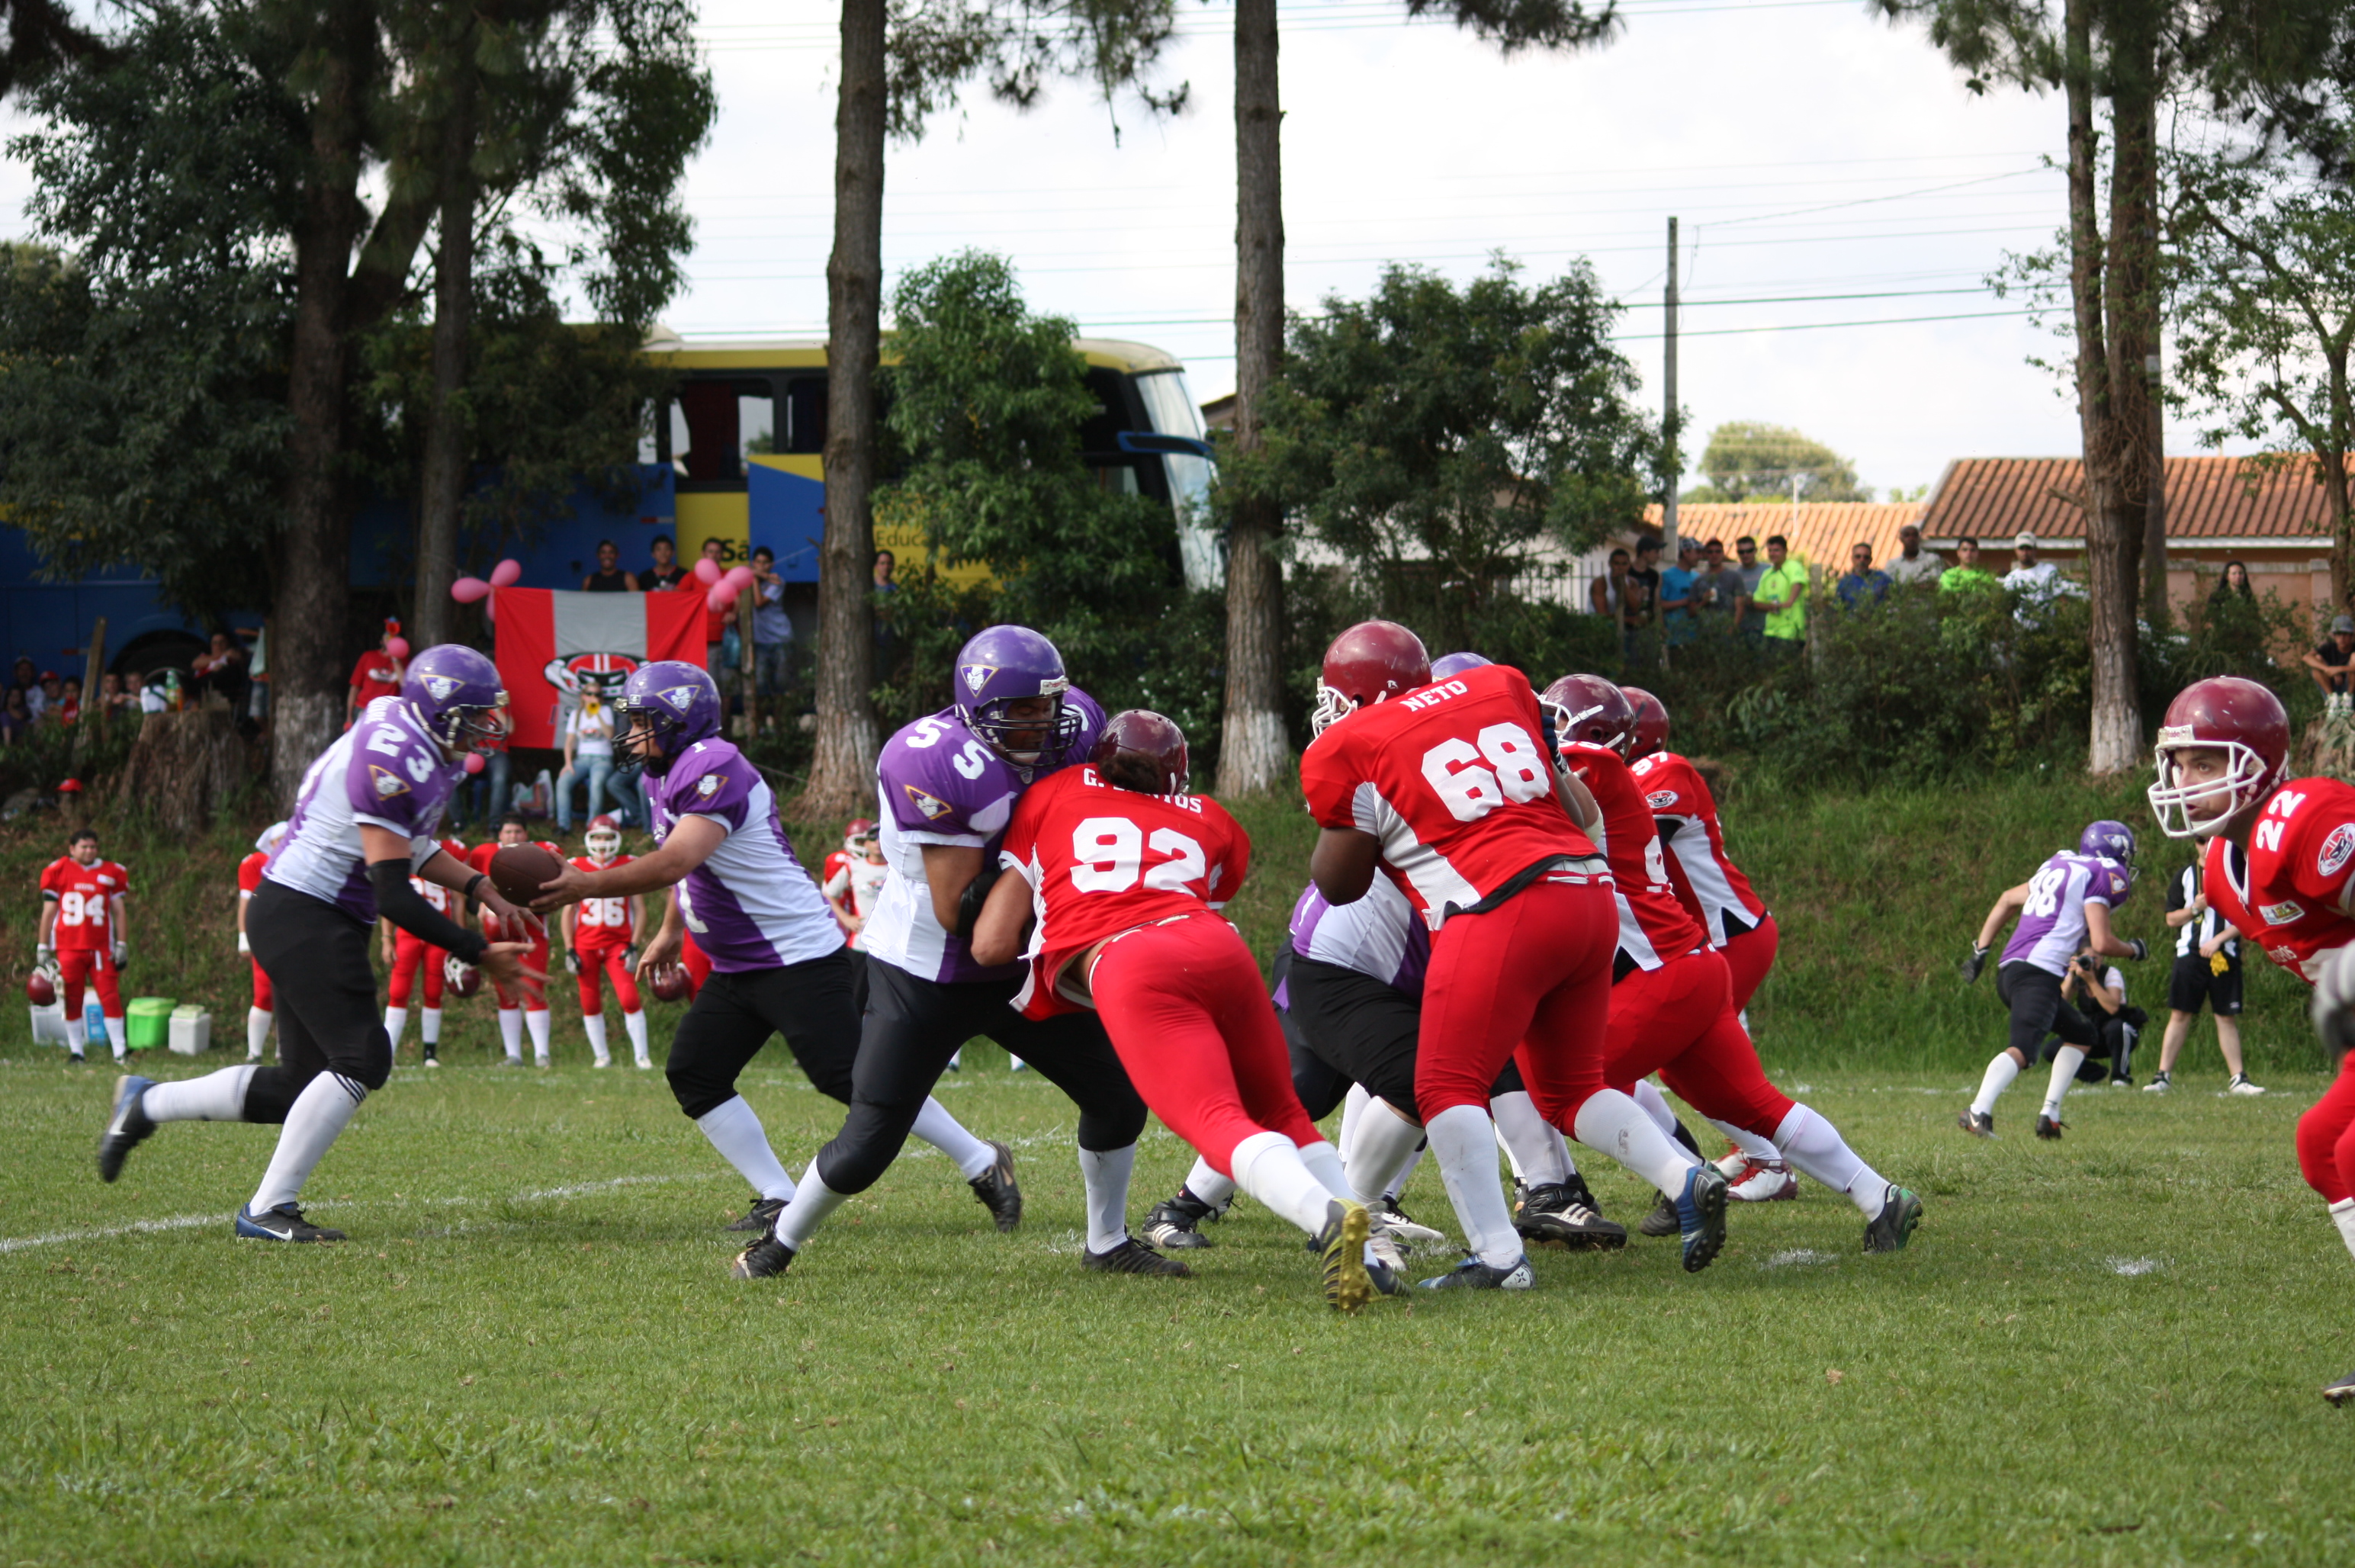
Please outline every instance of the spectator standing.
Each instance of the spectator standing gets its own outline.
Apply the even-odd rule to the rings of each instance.
[[[2237,599],[2254,603],[2254,597],[2245,563],[2236,559],[2226,561],[2223,575],[2211,595],[2211,604],[2229,603]]]
[[[230,634],[217,631],[211,635],[208,650],[194,661],[192,684],[199,694],[208,691],[218,692],[235,713],[243,695],[246,656]]]
[[[58,709],[58,720],[60,724],[67,726],[77,724],[81,709],[82,690],[81,682],[78,677],[68,677],[62,684],[60,701]]]
[[[42,700],[36,716],[48,722],[62,721],[61,705],[62,701],[61,683],[57,672],[50,670],[43,670],[38,688]]]
[[[1850,571],[1837,581],[1836,592],[1843,608],[1852,610],[1867,604],[1877,605],[1884,601],[1891,584],[1891,577],[1873,567],[1871,545],[1860,541],[1851,548]]]
[[[888,597],[897,593],[900,588],[895,580],[896,556],[890,549],[878,549],[875,554],[872,571],[872,589],[878,612],[873,618],[875,654],[874,677],[879,683],[890,681],[895,668],[897,637],[890,621],[880,611]]]
[[[1702,551],[1700,541],[1689,536],[1679,536],[1677,565],[1660,572],[1659,602],[1664,636],[1671,646],[1691,643],[1696,634],[1695,590],[1700,575]]]
[[[1737,562],[1735,569],[1741,575],[1744,592],[1744,603],[1739,624],[1742,635],[1754,645],[1764,638],[1766,611],[1756,603],[1760,584],[1768,567],[1759,558],[1757,542],[1754,537],[1744,535],[1737,539],[1735,549]]]
[[[2328,636],[2301,660],[2326,696],[2327,712],[2350,711],[2350,659],[2355,659],[2355,618],[2343,613],[2334,618]]]
[[[1916,584],[1939,585],[1945,565],[1940,555],[1923,548],[1921,528],[1909,522],[1900,528],[1901,554],[1888,564],[1885,570],[1892,583],[1902,588]]]
[[[1806,602],[1809,587],[1808,568],[1804,559],[1789,550],[1786,537],[1776,533],[1766,539],[1768,568],[1761,576],[1755,602],[1766,610],[1763,633],[1769,647],[1785,655],[1794,655],[1804,647],[1806,635]]]
[[[639,575],[639,581],[645,592],[679,591],[691,574],[677,563],[674,541],[666,535],[656,535],[650,544],[652,570]]]
[[[136,695],[125,690],[121,676],[112,670],[102,674],[99,701],[108,718],[138,711],[139,704]]]
[[[595,549],[598,570],[584,576],[581,585],[582,592],[639,592],[640,586],[634,574],[619,570],[618,563],[620,551],[617,544],[610,539],[600,540]]]
[[[1659,535],[1641,535],[1636,546],[1636,564],[1627,575],[1627,592],[1622,603],[1623,652],[1631,663],[1650,662],[1644,657],[1646,639],[1650,635],[1657,617],[1662,575],[1658,564],[1663,544]]]
[[[723,646],[732,627],[732,617],[726,613],[707,609],[705,623],[707,660],[706,667],[717,680],[722,680],[722,691],[726,689],[721,673],[730,667],[723,654]],[[726,547],[722,539],[707,538],[701,548],[701,557],[724,572]]]
[[[1604,571],[1591,581],[1588,592],[1590,609],[1593,613],[1619,622],[1628,590],[1628,579],[1632,565],[1631,552],[1625,549],[1614,549],[1609,554]]]
[[[388,619],[378,646],[363,654],[354,667],[348,685],[346,712],[344,728],[349,729],[359,712],[376,698],[399,695],[405,674],[406,642],[400,635],[400,622]]]
[[[784,581],[774,570],[774,555],[766,546],[754,550],[751,565],[754,573],[755,608],[753,621],[756,692],[762,697],[782,696],[787,685],[794,633],[789,616],[783,606]],[[766,720],[773,725],[775,715],[770,714]]]
[[[2202,863],[2196,859],[2170,880],[2165,923],[2179,932],[2169,985],[2169,1019],[2163,1035],[2159,1066],[2145,1091],[2161,1093],[2170,1090],[2172,1070],[2203,1003],[2213,1012],[2219,1048],[2229,1071],[2228,1092],[2248,1097],[2264,1093],[2250,1082],[2244,1069],[2238,1021],[2243,1007],[2243,975],[2237,931],[2220,918],[2204,896]]]
[[[585,778],[587,785],[587,817],[592,819],[602,814],[606,784],[613,770],[613,725],[601,696],[593,690],[584,694],[581,705],[565,727],[564,764],[556,786],[556,814],[559,834],[570,834],[573,788]]]
[[[895,593],[898,587],[894,579],[896,568],[896,556],[890,549],[878,549],[875,554],[872,571],[873,592],[879,595]]]
[[[1940,592],[1955,592],[1998,588],[1998,583],[1994,575],[1978,565],[1979,545],[1975,538],[1964,537],[1956,542],[1956,565],[1945,570],[1937,580]]]
[[[2057,568],[2054,563],[2041,560],[2038,538],[2031,532],[2023,532],[2015,539],[2015,565],[2002,579],[2002,585],[2039,601],[2050,598],[2057,589]]]
[[[4,708],[0,708],[0,744],[12,745],[21,742],[28,736],[35,721],[26,701],[26,688],[11,685],[6,690]]]

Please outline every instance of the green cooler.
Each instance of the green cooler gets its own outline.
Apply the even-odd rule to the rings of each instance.
[[[164,1049],[168,1045],[171,1015],[176,1004],[175,998],[140,997],[130,1000],[126,1008],[127,1043],[131,1050]]]

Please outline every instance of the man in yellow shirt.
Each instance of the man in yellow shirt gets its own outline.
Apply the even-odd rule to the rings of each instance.
[[[1768,568],[1760,579],[1753,603],[1766,611],[1764,633],[1769,649],[1789,654],[1804,646],[1809,576],[1806,561],[1789,551],[1786,537],[1777,534],[1766,539]]]

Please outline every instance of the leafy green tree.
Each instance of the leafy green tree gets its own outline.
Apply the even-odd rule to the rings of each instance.
[[[1620,309],[1582,261],[1555,281],[1528,286],[1516,265],[1499,258],[1488,273],[1460,288],[1429,270],[1392,264],[1366,301],[1327,296],[1320,315],[1294,320],[1288,359],[1265,404],[1263,455],[1236,457],[1238,483],[1256,494],[1279,496],[1322,553],[1359,577],[1378,612],[1419,627],[1435,646],[1476,648],[1496,657],[1498,630],[1522,614],[1516,581],[1544,574],[1561,551],[1578,551],[1641,519],[1659,462],[1658,432],[1637,403],[1637,372],[1609,341]]]
[[[1752,421],[1728,421],[1713,429],[1698,464],[1708,482],[1683,494],[1682,499],[1699,502],[1735,502],[1790,499],[1794,479],[1798,481],[1803,500],[1836,502],[1870,501],[1872,490],[1859,483],[1853,463],[1793,428]]]

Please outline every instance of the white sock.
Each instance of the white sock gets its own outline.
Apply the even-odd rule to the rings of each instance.
[[[1419,1141],[1403,1166],[1387,1185],[1383,1196],[1395,1200],[1402,1193],[1405,1185],[1425,1156],[1428,1148],[1427,1139]]]
[[[1719,1130],[1744,1155],[1754,1159],[1770,1161],[1782,1159],[1783,1153],[1774,1141],[1761,1137],[1738,1125],[1709,1117],[1710,1125]]]
[[[972,1135],[934,1098],[928,1096],[919,1112],[911,1129],[913,1135],[938,1148],[955,1164],[967,1181],[978,1177],[991,1168],[996,1159],[994,1149]]]
[[[2351,1254],[2355,1254],[2355,1198],[2350,1198],[2330,1204],[2328,1212]],[[148,1094],[152,1096],[155,1091],[151,1090]]]
[[[1489,1104],[1498,1139],[1520,1180],[1531,1187],[1560,1183],[1567,1180],[1569,1170],[1559,1133],[1545,1122],[1527,1091],[1517,1091],[1493,1097]]]
[[[1398,1115],[1385,1100],[1373,1099],[1359,1117],[1354,1131],[1354,1142],[1345,1165],[1351,1189],[1366,1202],[1384,1196],[1401,1175],[1423,1140],[1423,1129]]]
[[[304,1088],[289,1109],[273,1154],[249,1207],[255,1215],[296,1200],[308,1176],[351,1119],[369,1091],[356,1081],[332,1072],[320,1072]]]
[[[1998,1097],[2009,1088],[2021,1071],[2020,1065],[2008,1050],[1997,1054],[1988,1063],[1977,1095],[1969,1107],[1974,1114],[1989,1115]]]
[[[1687,1173],[1699,1158],[1657,1126],[1653,1117],[1627,1095],[1606,1088],[1593,1094],[1578,1111],[1574,1129],[1578,1141],[1617,1161],[1674,1200],[1683,1192]]]
[[[600,1064],[608,1063],[611,1059],[607,1038],[607,1028],[602,1013],[583,1017],[584,1029],[592,1050],[593,1060]]]
[[[1082,1148],[1078,1152],[1085,1195],[1089,1252],[1100,1254],[1114,1250],[1128,1237],[1124,1216],[1137,1146],[1133,1144],[1110,1151],[1098,1152]]]
[[[523,1028],[523,1017],[520,1008],[500,1008],[497,1015],[499,1029],[507,1060],[511,1061],[520,1061]]]
[[[1354,1147],[1354,1140],[1364,1110],[1373,1097],[1361,1084],[1352,1083],[1344,1098],[1339,1125],[1333,1142],[1341,1154],[1346,1168]]]
[[[2065,1043],[2060,1047],[2053,1062],[2041,1114],[2057,1121],[2060,1117],[2062,1103],[2078,1069],[2087,1055],[2082,1048]]]
[[[247,1021],[247,1036],[250,1060],[258,1061],[261,1059],[274,1019],[274,1012],[256,1008],[250,1008]]]
[[[797,1188],[772,1149],[757,1115],[740,1094],[697,1119],[697,1125],[715,1148],[741,1173],[762,1199],[793,1199]]]
[[[388,1007],[385,1018],[385,1027],[392,1054],[397,1057],[407,1019],[407,1010],[405,1007]]]
[[[1674,1138],[1678,1120],[1657,1085],[1647,1078],[1638,1081],[1632,1092],[1632,1098],[1654,1121],[1663,1133]]]
[[[1279,1133],[1270,1131],[1253,1135],[1237,1144],[1229,1160],[1238,1187],[1277,1215],[1314,1236],[1325,1227],[1332,1195],[1302,1161],[1297,1146]]]
[[[124,1018],[105,1017],[104,1026],[113,1055],[119,1061],[127,1056],[127,1026]]]
[[[776,1237],[798,1253],[828,1216],[848,1200],[848,1194],[836,1192],[826,1185],[813,1158],[785,1210],[779,1214],[773,1228]]]
[[[1523,1248],[1498,1182],[1494,1126],[1485,1106],[1458,1104],[1424,1123],[1424,1130],[1470,1250],[1485,1263],[1496,1267],[1509,1267],[1523,1256]]]
[[[1795,1104],[1776,1130],[1772,1145],[1798,1170],[1832,1189],[1849,1196],[1869,1221],[1877,1218],[1883,1208],[1889,1184],[1849,1149],[1837,1128],[1805,1104]]]
[[[1305,1146],[1296,1146],[1302,1164],[1332,1198],[1347,1202],[1359,1200],[1346,1174],[1337,1149],[1330,1142],[1321,1138]]]
[[[651,1067],[651,1061],[646,1019],[643,1010],[625,1013],[623,1019],[626,1032],[630,1040],[637,1064],[643,1067]]]
[[[1183,1184],[1183,1189],[1196,1199],[1210,1207],[1214,1212],[1223,1216],[1238,1187],[1232,1179],[1220,1173],[1199,1155]]]
[[[140,1099],[143,1111],[152,1121],[241,1121],[245,1095],[256,1066],[242,1063],[194,1079],[152,1085]]]
[[[532,1040],[535,1060],[539,1064],[545,1065],[550,1061],[551,1015],[546,1008],[524,1010],[524,1018]]]
[[[426,1007],[420,1009],[421,1037],[426,1046],[438,1046],[440,1039],[442,1009],[432,1007]]]

